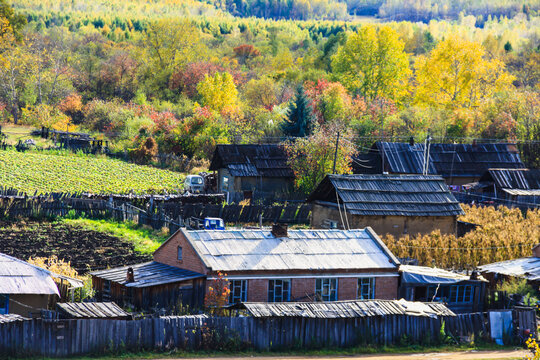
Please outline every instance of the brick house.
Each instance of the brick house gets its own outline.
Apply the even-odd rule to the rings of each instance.
[[[154,254],[155,261],[206,275],[208,282],[215,278],[218,271],[225,272],[230,282],[231,294],[231,302],[329,301],[363,299],[393,299],[397,298],[399,261],[388,249],[371,228],[352,230],[288,230],[283,226],[275,225],[272,230],[252,229],[217,231],[200,230],[192,231],[181,229],[169,238]]]
[[[311,216],[311,227],[316,228],[362,228],[368,226],[372,227],[378,234],[390,234],[398,238],[407,234],[414,235],[418,233],[427,234],[438,229],[445,234],[457,234],[457,216],[463,214],[460,204],[449,190],[442,177],[435,175],[389,175],[357,174],[355,175],[329,175],[320,183],[307,200],[313,205]]]

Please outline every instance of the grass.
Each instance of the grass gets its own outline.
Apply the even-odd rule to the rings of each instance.
[[[54,145],[50,139],[45,139],[40,137],[32,136],[31,133],[35,128],[30,126],[9,124],[10,123],[0,123],[2,133],[6,136],[5,141],[9,145],[15,145],[20,141],[18,140],[24,141],[28,139],[33,139],[37,147],[48,147]]]
[[[108,220],[96,220],[80,218],[76,219],[61,219],[60,221],[68,225],[80,227],[88,230],[92,230],[104,233],[124,239],[133,243],[135,248],[135,251],[146,254],[152,254],[168,237],[167,233],[154,230],[150,228],[142,227],[136,224],[127,222],[116,222]]]
[[[417,353],[458,352],[470,351],[515,350],[517,347],[509,346],[500,346],[495,344],[467,345],[458,345],[424,346],[419,345],[399,346],[384,346],[380,347],[362,346],[342,349],[336,348],[329,348],[314,350],[265,351],[264,352],[254,351],[241,351],[237,352],[221,351],[195,350],[189,351],[184,350],[164,352],[135,352],[115,353],[114,355],[94,356],[77,357],[77,359],[98,359],[102,360],[123,359],[192,358],[221,357],[229,357],[233,358],[244,357],[276,357],[280,356],[325,357],[337,356],[342,357],[359,355],[380,354],[413,354]]]
[[[28,193],[69,192],[86,192],[98,194],[106,194],[113,193],[122,194],[133,193],[137,194],[175,192],[180,191],[185,175],[179,173],[148,166],[141,166],[101,156],[88,155],[80,153],[75,154],[66,151],[46,152],[19,152],[12,150],[0,151],[0,186],[14,188]]]

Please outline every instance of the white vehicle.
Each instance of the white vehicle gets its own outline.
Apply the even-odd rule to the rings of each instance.
[[[184,185],[184,192],[195,193],[202,193],[204,190],[204,180],[202,176],[198,175],[188,175],[185,180]]]

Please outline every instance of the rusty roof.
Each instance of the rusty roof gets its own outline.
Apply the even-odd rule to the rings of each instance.
[[[399,175],[395,174],[387,175],[357,174],[353,175],[328,175],[318,186],[306,201],[311,202],[318,201],[329,206],[337,206],[338,196],[340,205],[346,209],[348,213],[355,215],[385,216],[389,215],[402,216],[453,216],[463,214],[463,210],[448,188],[442,177],[434,175]]]

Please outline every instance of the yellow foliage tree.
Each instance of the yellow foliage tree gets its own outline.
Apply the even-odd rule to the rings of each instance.
[[[439,43],[435,49],[427,56],[420,56],[415,63],[417,86],[416,101],[420,104],[449,109],[477,107],[483,98],[490,97],[496,92],[511,86],[513,77],[505,71],[504,63],[497,59],[487,59],[484,49],[481,44],[469,41],[453,36]]]
[[[344,46],[340,47],[332,60],[332,67],[339,81],[351,92],[362,95],[369,99],[373,99],[379,96],[384,96],[396,100],[404,95],[410,73],[408,56],[404,51],[404,43],[399,37],[398,33],[388,26],[364,26],[348,38]]]
[[[203,105],[207,106],[211,109],[220,112],[226,108],[230,113],[231,108],[236,108],[238,105],[238,92],[234,83],[233,77],[227,72],[217,73],[212,76],[205,75],[205,77],[197,86],[197,90],[201,98]]]

